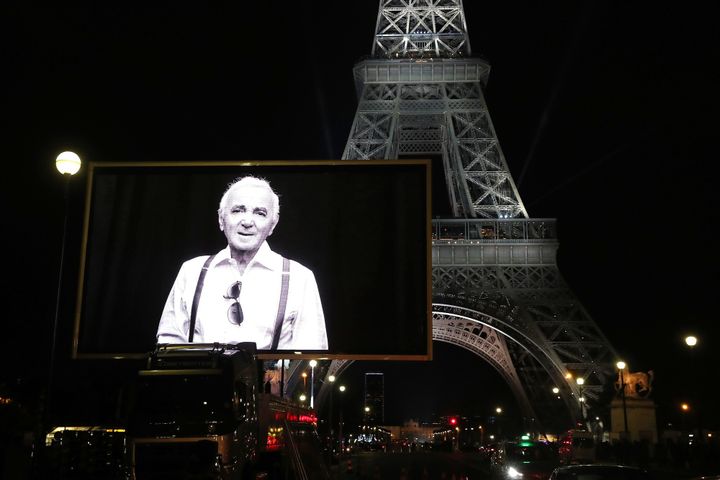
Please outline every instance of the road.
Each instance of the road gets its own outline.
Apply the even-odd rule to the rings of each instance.
[[[485,479],[490,480],[498,478],[491,476],[488,465],[477,453],[418,451],[400,453],[366,452],[357,453],[344,458],[337,464],[331,467],[331,479],[336,480],[365,479],[374,480],[378,479],[403,480],[481,480]],[[651,476],[657,480],[676,480],[681,479],[696,480],[700,478],[697,472],[650,468]],[[348,470],[348,461],[352,468]]]
[[[414,479],[480,479],[489,478],[489,472],[487,464],[483,463],[478,453],[444,452],[437,452],[422,451],[398,453],[366,452],[355,454],[340,460],[339,464],[332,467],[333,479],[405,479],[409,480]],[[349,461],[352,470],[347,470]]]

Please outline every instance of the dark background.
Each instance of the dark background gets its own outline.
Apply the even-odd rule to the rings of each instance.
[[[280,196],[280,221],[267,241],[273,250],[304,265],[314,272],[324,310],[329,347],[325,354],[357,359],[369,356],[428,356],[428,242],[422,242],[428,231],[428,165],[421,163],[370,163],[336,164],[316,162],[303,165],[256,163],[252,165],[191,166],[187,165],[106,167],[94,165],[81,309],[78,354],[143,354],[153,349],[160,315],[182,262],[197,256],[213,254],[228,245],[218,226],[217,208],[225,188],[237,177],[251,175],[266,179]]]
[[[690,400],[707,421],[718,423],[717,353],[719,349],[717,312],[718,266],[716,189],[719,85],[718,7],[712,2],[676,2],[568,1],[464,2],[473,55],[487,59],[493,67],[485,93],[498,138],[530,216],[558,218],[560,239],[559,266],[566,280],[632,371],[655,370],[655,395],[660,420],[678,422],[679,401]],[[340,158],[357,107],[351,66],[371,51],[378,1],[293,3],[181,4],[169,1],[137,9],[119,4],[40,7],[23,1],[2,4],[0,38],[3,62],[2,91],[4,166],[2,196],[5,250],[2,280],[4,323],[2,373],[11,382],[42,382],[48,359],[62,232],[62,181],[52,164],[59,151],[73,149],[86,161],[149,161]],[[513,405],[497,375],[481,362],[456,348],[444,349],[436,344],[435,361],[418,366],[385,364],[393,393],[394,417],[475,410],[485,412],[502,400],[510,410]],[[80,243],[73,229],[67,244],[68,276],[77,262]],[[699,335],[700,345],[690,352],[681,341],[688,331]],[[57,353],[70,356],[70,335],[62,329]],[[81,205],[84,172],[71,186]],[[355,392],[363,388],[351,370],[347,378]],[[68,212],[72,221],[82,215],[78,206]],[[356,362],[353,372],[376,367]]]

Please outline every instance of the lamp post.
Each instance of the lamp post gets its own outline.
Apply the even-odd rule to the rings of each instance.
[[[579,388],[579,399],[581,411],[581,415],[584,425],[585,423],[586,416],[585,411],[585,399],[583,395],[584,377],[577,377],[576,382]]]
[[[343,426],[343,405],[344,395],[341,395],[340,405],[339,418],[339,423],[338,434],[340,447],[341,453],[344,449]],[[344,385],[340,385],[339,390],[342,394],[346,391],[346,387]]]
[[[690,410],[690,406],[686,403],[682,403],[680,406],[681,412],[681,426],[683,434],[684,436],[686,433],[687,428],[686,423],[686,418],[685,418],[687,414]]]
[[[628,434],[628,422],[627,417],[626,398],[624,378],[623,372],[626,367],[626,363],[622,361],[618,361],[616,364],[620,377],[620,383],[622,403],[623,409],[624,431],[624,435],[627,440]]]
[[[307,392],[307,372],[302,372],[301,374],[303,381],[303,391],[304,393]]]
[[[310,360],[309,364],[311,368],[311,381],[310,402],[310,408],[314,408],[314,369],[317,365],[317,361],[313,359],[314,360]]]
[[[502,429],[501,420],[502,408],[498,406],[498,407],[494,408],[497,415],[497,428],[498,438],[502,439]]]
[[[71,177],[78,172],[81,166],[81,161],[78,155],[73,152],[68,151],[64,151],[57,156],[55,162],[56,168],[63,176],[65,181],[64,188],[64,216],[58,277],[54,317],[51,338],[50,360],[48,371],[48,379],[45,410],[46,421],[48,419],[51,406],[51,394],[54,372],[57,329],[61,299],[62,281],[67,232],[68,215],[69,205],[69,189]]]
[[[705,410],[703,407],[704,394],[703,381],[697,381],[698,369],[696,365],[695,354],[693,351],[697,347],[699,340],[697,336],[691,334],[684,337],[684,342],[691,352],[688,364],[690,368],[692,386],[689,392],[694,402],[695,418],[688,427],[690,431],[697,429],[699,437],[702,438],[702,415]]]
[[[333,415],[333,409],[334,387],[334,382],[336,381],[336,377],[333,375],[329,375],[328,380],[330,383],[330,388],[329,411],[329,437],[331,445],[331,450],[335,449],[334,448],[334,438]]]

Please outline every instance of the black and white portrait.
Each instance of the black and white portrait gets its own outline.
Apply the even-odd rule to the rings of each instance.
[[[280,220],[280,200],[267,181],[250,176],[237,179],[229,186],[221,198],[217,214],[219,229],[227,239],[227,246],[213,255],[198,256],[183,263],[165,304],[157,334],[158,343],[224,343],[255,342],[259,350],[328,350],[328,344],[323,311],[317,284],[312,271],[298,262],[284,257],[272,250],[267,241]]]

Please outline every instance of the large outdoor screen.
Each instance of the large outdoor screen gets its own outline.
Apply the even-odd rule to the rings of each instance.
[[[75,358],[137,358],[154,349],[158,343],[219,343],[256,342],[262,358],[312,358],[414,360],[431,360],[430,211],[430,160],[402,160],[394,161],[281,161],[174,163],[94,163],[89,169],[73,350]]]

